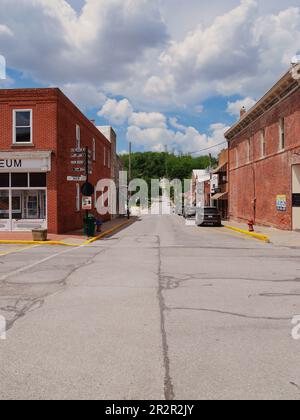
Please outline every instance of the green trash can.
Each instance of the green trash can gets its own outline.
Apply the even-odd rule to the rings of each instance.
[[[95,235],[96,220],[94,216],[92,215],[88,215],[88,217],[84,219],[84,235],[88,237],[94,237]]]

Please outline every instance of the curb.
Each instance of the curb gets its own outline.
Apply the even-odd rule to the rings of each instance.
[[[269,237],[265,235],[257,233],[251,232],[238,228],[230,226],[224,225],[225,228],[239,233],[244,234],[253,238],[257,239],[266,243],[271,243],[271,241]]]
[[[120,224],[109,230],[104,232],[97,236],[88,240],[81,244],[71,244],[60,241],[42,241],[44,242],[37,241],[33,241],[11,240],[0,240],[0,246],[1,244],[8,245],[38,245],[57,246],[76,247],[80,247],[88,245],[97,241],[107,236],[111,235],[123,227],[128,226],[131,222],[130,220]]]
[[[111,235],[122,228],[130,224],[131,224],[131,220],[127,220],[127,221],[122,223],[107,231],[106,231],[99,235],[86,241],[82,246],[91,244],[107,236],[109,236]]]

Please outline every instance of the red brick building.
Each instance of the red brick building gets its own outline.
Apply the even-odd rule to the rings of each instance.
[[[93,171],[90,180],[95,186],[100,178],[111,178],[111,160],[112,146],[108,139],[99,131],[59,89],[18,89],[16,90],[0,90],[0,230],[30,230],[34,228],[48,228],[50,233],[62,233],[81,228],[84,214],[81,210],[81,202],[80,189],[82,183],[66,181],[68,176],[81,174],[72,173],[71,156],[71,149],[80,148],[88,146],[92,153]]]
[[[246,113],[242,110],[240,119],[225,135],[228,141],[229,155],[229,215],[232,220],[243,221],[254,219],[257,224],[265,225],[287,230],[300,229],[300,64],[293,66],[253,108]]]

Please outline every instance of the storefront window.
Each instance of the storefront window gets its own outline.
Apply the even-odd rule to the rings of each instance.
[[[9,174],[7,173],[0,173],[0,188],[8,188],[9,186]]]
[[[11,187],[16,188],[16,187],[20,188],[24,188],[28,187],[28,174],[26,173],[12,173],[11,176]]]
[[[41,187],[46,187],[46,174],[44,173],[31,173],[30,176],[30,187],[36,188]]]

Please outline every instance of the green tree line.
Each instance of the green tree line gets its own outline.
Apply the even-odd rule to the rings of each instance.
[[[156,152],[139,152],[131,154],[131,159],[132,178],[140,178],[145,180],[150,185],[151,179],[160,179],[165,177],[171,180],[175,179],[179,179],[182,181],[185,179],[190,179],[192,175],[192,171],[195,169],[206,169],[210,164],[210,157],[208,156],[193,157],[189,155],[178,156],[163,152],[162,153]],[[126,170],[129,170],[129,155],[127,154],[121,156],[122,161]],[[216,166],[218,161],[212,157],[212,166]]]

